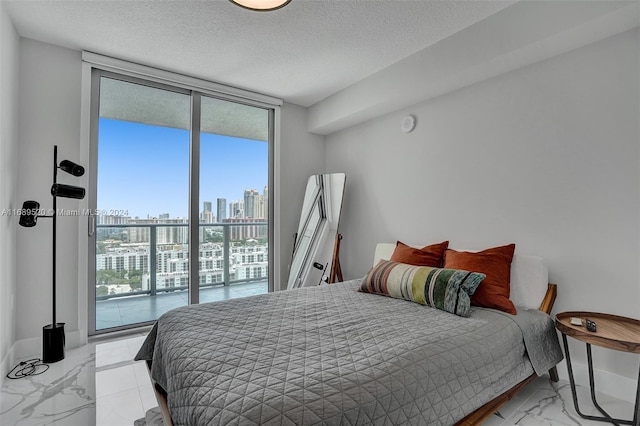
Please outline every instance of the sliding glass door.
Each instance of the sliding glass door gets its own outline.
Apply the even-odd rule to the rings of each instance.
[[[151,323],[168,310],[189,304],[233,298],[268,292],[269,239],[268,203],[270,143],[272,112],[267,108],[219,98],[190,89],[178,88],[94,69],[92,80],[92,189],[89,201],[93,212],[90,236],[89,294],[90,300],[89,330],[92,335]]]
[[[200,281],[200,302],[207,302],[268,292],[268,206],[269,110],[210,97],[204,95],[201,99],[199,182],[201,206],[199,241],[200,247],[199,277]]]

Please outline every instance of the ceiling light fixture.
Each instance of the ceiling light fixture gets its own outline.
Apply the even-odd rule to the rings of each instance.
[[[241,7],[252,10],[257,11],[270,11],[278,9],[283,7],[287,5],[291,0],[228,0]]]

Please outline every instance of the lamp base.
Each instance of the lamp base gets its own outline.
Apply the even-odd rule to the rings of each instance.
[[[65,354],[64,350],[65,344],[65,336],[64,327],[65,323],[46,324],[43,328],[43,363],[55,363],[65,358]]]

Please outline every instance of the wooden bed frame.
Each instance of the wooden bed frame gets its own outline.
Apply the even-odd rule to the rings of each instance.
[[[535,371],[533,374],[502,394],[495,398],[457,422],[455,426],[464,426],[481,424],[485,420],[490,417],[509,401],[523,388],[537,377]],[[557,295],[557,285],[549,282],[547,292],[540,306],[539,310],[550,315]],[[554,366],[549,370],[549,374],[552,381],[557,382],[559,379],[556,367]]]
[[[516,394],[537,377],[538,374],[534,373],[502,394],[482,406],[453,425],[456,426],[465,426],[478,425],[498,411],[501,407],[511,400]],[[147,365],[150,377],[162,415],[165,426],[173,426],[173,424],[168,406],[167,395],[164,389],[151,378],[151,361],[147,361]],[[550,315],[557,296],[557,285],[549,283],[546,293],[540,305],[539,310]],[[559,380],[556,367],[555,366],[549,370],[549,374],[552,381],[556,382]]]

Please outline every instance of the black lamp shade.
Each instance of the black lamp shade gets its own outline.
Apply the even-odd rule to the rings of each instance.
[[[60,162],[59,168],[68,173],[78,177],[83,175],[85,171],[83,167],[69,160],[64,160]]]
[[[51,188],[51,194],[54,196],[59,197],[79,199],[83,199],[85,195],[85,189],[80,187],[70,185],[62,184],[54,184]]]
[[[37,220],[37,215],[40,205],[37,201],[30,200],[24,202],[23,205],[19,221],[19,225],[26,227],[32,227],[36,226]]]

